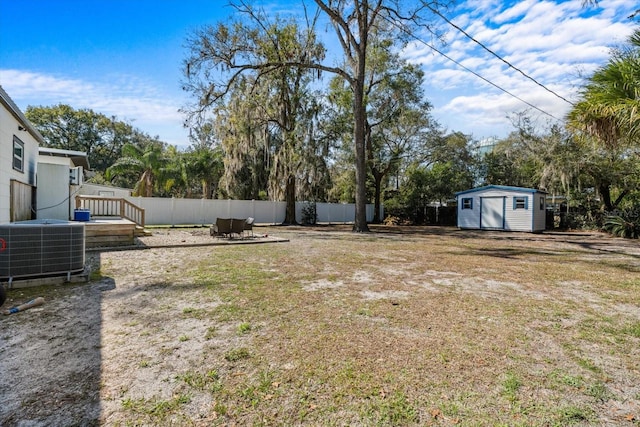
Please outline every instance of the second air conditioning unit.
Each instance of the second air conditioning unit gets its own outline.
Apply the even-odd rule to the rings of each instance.
[[[76,166],[78,167],[70,168],[70,185],[82,185],[83,183],[83,167],[81,166]]]

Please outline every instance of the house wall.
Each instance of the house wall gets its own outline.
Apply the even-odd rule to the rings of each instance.
[[[543,231],[545,228],[545,209],[540,209],[540,199],[544,200],[544,193],[521,191],[507,190],[490,188],[486,190],[471,191],[457,195],[458,213],[458,227],[462,228],[475,229],[486,228],[487,221],[483,224],[481,216],[483,200],[488,201],[490,198],[493,202],[498,198],[504,199],[504,230],[511,231]],[[514,197],[522,197],[526,199],[526,209],[514,209]],[[463,209],[463,199],[472,199],[472,209]]]
[[[32,187],[36,187],[37,156],[38,154],[38,142],[29,132],[17,130],[22,124],[7,107],[2,101],[0,104],[0,223],[6,223],[11,221],[11,189],[11,181],[13,180]],[[24,164],[22,172],[18,171],[13,168],[13,139],[16,135],[24,145]],[[32,219],[30,218],[18,218],[21,219]]]

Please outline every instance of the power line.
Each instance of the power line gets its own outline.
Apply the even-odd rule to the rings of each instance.
[[[556,120],[560,121],[562,120],[536,106],[512,93],[465,66],[458,61],[450,57],[403,27],[398,25],[392,20],[384,18],[390,23],[417,41],[423,44],[463,69],[471,73],[482,80],[501,91],[518,100],[538,111]]]
[[[468,38],[477,44],[492,55],[504,63],[509,67],[520,73],[521,75],[535,83],[537,85],[564,101],[573,106],[575,105],[574,103],[550,89],[509,62],[493,51],[481,42],[477,40],[460,27],[452,22],[437,10],[428,5],[426,5],[431,11],[440,17],[444,20],[450,25],[459,31]]]
[[[416,39],[428,47],[465,70],[471,73],[494,87],[518,100],[538,111],[556,120],[560,121],[560,119],[536,106],[514,94],[489,80],[476,72],[463,65],[459,62],[440,51],[434,47],[423,41],[419,39]]]

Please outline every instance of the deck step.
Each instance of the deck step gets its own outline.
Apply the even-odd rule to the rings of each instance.
[[[147,237],[152,235],[152,232],[149,230],[145,229],[145,228],[138,225],[136,225],[135,229],[135,233],[134,231],[136,237]]]
[[[124,246],[129,246],[134,245],[136,234],[136,224],[130,221],[121,219],[117,220],[112,219],[108,220],[93,219],[85,223],[85,247],[90,248]]]

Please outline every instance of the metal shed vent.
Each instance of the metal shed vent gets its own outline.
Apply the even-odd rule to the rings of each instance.
[[[85,258],[85,233],[84,224],[65,221],[51,220],[34,220],[0,225],[0,280],[18,278],[60,275],[80,272],[84,270]]]

